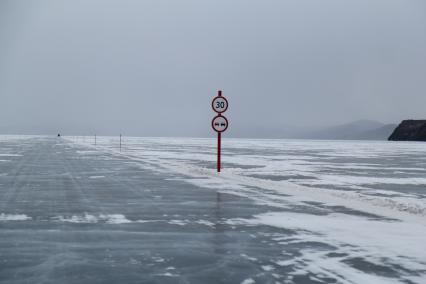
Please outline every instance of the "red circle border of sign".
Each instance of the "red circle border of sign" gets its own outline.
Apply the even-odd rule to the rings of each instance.
[[[220,114],[226,112],[228,109],[229,105],[228,101],[225,97],[221,96],[216,96],[212,101],[212,108],[215,112]],[[223,111],[219,112],[214,108],[214,103],[217,98],[221,98],[225,100],[226,102],[226,107]]]
[[[211,125],[214,131],[218,132],[219,133],[225,132],[228,129],[229,125],[228,120],[225,116],[219,115],[215,116],[212,120]],[[226,123],[226,128],[224,130],[220,131],[216,130],[214,127],[214,122],[216,118],[219,118],[217,117],[221,117],[225,119]]]

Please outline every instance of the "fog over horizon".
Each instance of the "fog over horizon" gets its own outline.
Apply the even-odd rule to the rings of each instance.
[[[86,1],[42,0],[36,1],[0,0],[0,134],[53,134],[58,132],[71,135],[111,135],[121,133],[134,136],[179,136],[214,137],[209,121],[215,116],[209,104],[220,88],[231,104],[226,114],[231,125],[225,136],[268,137],[268,131],[275,132],[288,128],[310,129],[342,124],[362,119],[398,124],[403,119],[426,119],[426,2],[422,0],[323,0],[255,1],[251,0],[181,1],[121,1],[99,0]]]

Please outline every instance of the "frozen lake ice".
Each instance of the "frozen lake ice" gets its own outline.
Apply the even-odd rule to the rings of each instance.
[[[27,136],[1,136],[0,144],[0,283],[308,283],[426,283],[426,154],[426,143],[399,143],[391,142],[224,139],[223,144],[223,173],[215,173],[215,140],[182,138],[123,138],[123,146],[120,152],[118,137],[97,137],[96,147],[93,137],[75,137],[55,138]]]

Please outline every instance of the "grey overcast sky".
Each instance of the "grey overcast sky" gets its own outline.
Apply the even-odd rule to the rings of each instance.
[[[231,102],[227,114],[231,123],[229,137],[245,131],[255,134],[260,128],[277,129],[288,126],[322,126],[340,124],[360,119],[370,119],[388,123],[407,118],[426,118],[426,0],[229,0],[139,0],[39,1],[0,0],[0,133],[54,133],[60,131],[66,134],[115,134],[121,132],[129,135],[152,136],[211,136],[210,121],[214,114],[209,103],[219,88]]]

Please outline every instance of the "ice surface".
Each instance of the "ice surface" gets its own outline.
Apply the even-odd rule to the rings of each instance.
[[[52,217],[53,220],[56,220],[60,222],[79,223],[93,223],[104,222],[110,224],[125,224],[133,222],[129,220],[122,214],[101,214],[97,216],[92,215],[86,213],[86,214],[78,216],[79,215],[74,215],[70,217],[66,217],[62,216]]]
[[[96,179],[105,178],[105,176],[91,176],[88,178],[92,179]]]
[[[426,156],[426,144],[377,142],[337,141],[255,140],[224,139],[223,144],[223,173],[215,173],[215,139],[155,138],[124,138],[120,153],[117,137],[98,137],[96,147],[87,139],[68,137],[61,147],[69,149],[78,164],[85,161],[88,170],[77,173],[77,168],[64,169],[66,181],[71,184],[84,184],[75,191],[64,191],[59,197],[76,195],[83,209],[73,214],[57,213],[46,216],[40,221],[40,214],[26,214],[26,224],[53,223],[62,226],[100,226],[128,238],[146,241],[146,229],[162,231],[157,236],[187,234],[189,244],[180,249],[185,237],[174,248],[186,257],[188,252],[203,252],[206,247],[196,248],[205,238],[209,240],[208,259],[216,255],[220,256],[218,268],[225,272],[229,265],[234,265],[231,269],[245,268],[243,277],[236,279],[231,283],[289,283],[415,283],[422,284],[426,282],[426,249],[424,239],[426,232]],[[163,268],[153,274],[162,277],[189,275],[176,263],[171,263],[164,250],[158,255],[150,255],[148,260],[156,265],[164,264]],[[203,207],[193,200],[205,194],[210,197]],[[4,203],[1,216],[18,212]],[[13,163],[27,155],[11,149],[4,152],[24,155],[10,158]],[[170,208],[156,207],[167,198],[172,199]],[[1,225],[16,226],[21,222],[4,219]],[[139,180],[140,171],[145,173],[141,183],[126,185],[133,179]],[[35,192],[41,188],[27,188],[22,181],[21,191]],[[136,265],[142,261],[134,255],[127,262]],[[168,196],[160,192],[171,185],[173,189]],[[16,197],[4,187],[8,201]],[[238,245],[228,243],[238,235]],[[47,204],[53,210],[59,201]],[[99,161],[104,161],[105,170],[99,167]],[[173,211],[176,207],[182,210],[178,215]],[[172,271],[167,270],[172,264],[176,269]],[[98,200],[97,207],[92,205],[93,200]],[[156,215],[151,212],[165,210]],[[150,201],[139,205],[140,200]]]
[[[256,216],[252,219],[230,220],[230,222],[251,225],[266,225],[295,230],[301,233],[297,237],[293,236],[290,240],[282,239],[276,239],[281,242],[324,242],[338,248],[340,253],[355,255],[361,255],[370,261],[375,262],[374,258],[379,255],[389,260],[396,261],[402,256],[409,256],[412,261],[405,259],[406,264],[410,263],[412,269],[417,269],[422,266],[417,265],[416,263],[426,264],[425,254],[426,250],[426,243],[423,242],[426,231],[426,226],[412,223],[397,221],[387,221],[368,218],[337,213],[333,213],[325,215],[319,215],[285,212],[272,212]]]
[[[245,279],[241,284],[253,284],[256,282],[251,278],[247,278],[249,279]]]
[[[24,214],[7,214],[1,213],[0,216],[0,221],[22,221],[31,220],[31,218]]]
[[[240,140],[234,139],[224,140],[223,158],[224,168],[220,178],[213,174],[215,155],[215,141],[208,139],[161,138],[126,138],[121,153],[117,148],[114,137],[100,137],[97,148],[146,162],[144,166],[161,171],[176,171],[191,177],[188,181],[204,187],[235,189],[234,193],[243,187],[254,186],[266,188],[288,194],[297,191],[301,191],[307,201],[313,200],[347,206],[348,202],[343,200],[361,201],[361,207],[365,210],[370,205],[426,216],[426,177],[425,158],[426,145],[422,143],[356,142],[346,141],[305,141],[283,140]],[[305,187],[315,188],[319,186],[324,189],[319,196]],[[379,213],[374,208],[371,213]],[[90,143],[82,143],[90,147]]]

